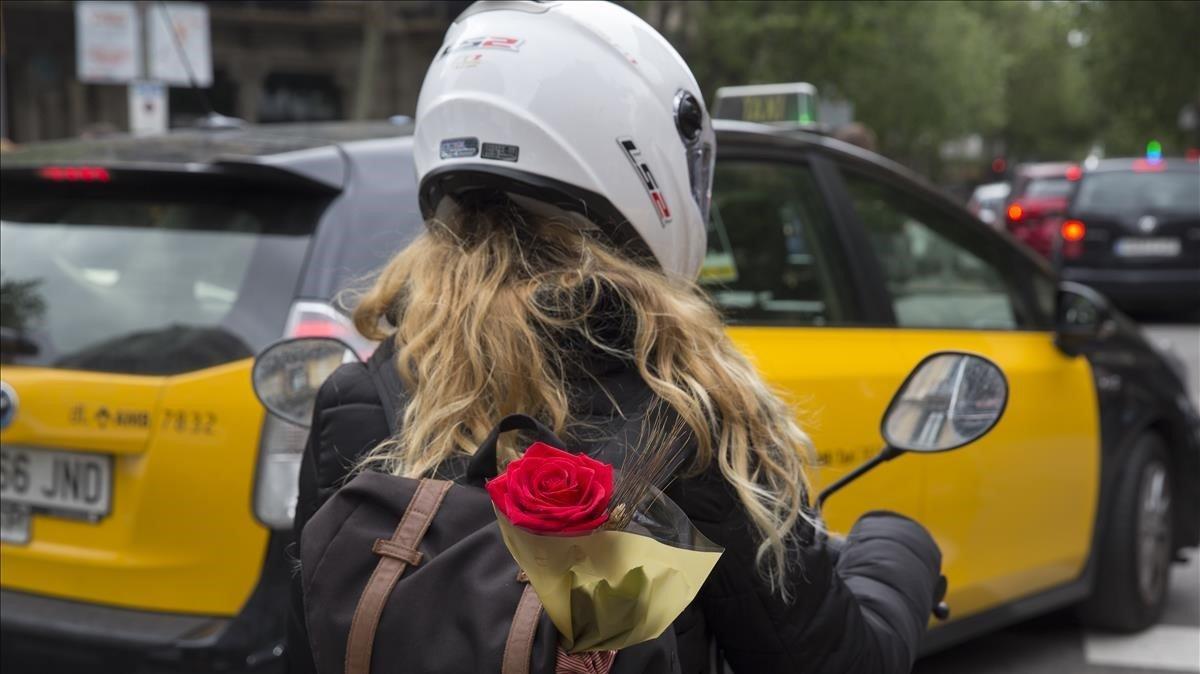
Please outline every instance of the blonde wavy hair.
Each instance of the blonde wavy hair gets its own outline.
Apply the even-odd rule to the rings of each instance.
[[[392,335],[398,349],[397,364],[409,394],[400,433],[371,451],[362,465],[409,477],[425,475],[454,454],[471,454],[500,417],[517,411],[535,416],[561,434],[574,423],[564,373],[587,344],[634,364],[648,386],[686,425],[696,449],[689,473],[704,471],[714,461],[741,501],[758,533],[756,563],[773,589],[788,597],[787,572],[793,557],[795,525],[806,515],[806,465],[811,452],[808,438],[795,421],[795,412],[767,387],[754,368],[728,339],[718,312],[695,282],[670,276],[648,264],[619,253],[573,219],[537,215],[506,200],[476,207],[455,207],[449,216],[430,220],[426,231],[388,263],[368,290],[355,298],[354,322],[360,333],[379,341]],[[606,340],[594,332],[605,297],[616,298],[631,339]]]

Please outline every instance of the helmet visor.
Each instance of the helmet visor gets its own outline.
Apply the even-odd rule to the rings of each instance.
[[[698,142],[687,148],[687,160],[691,193],[700,210],[702,221],[707,223],[709,218],[711,202],[713,171],[715,156],[714,145],[710,142]]]

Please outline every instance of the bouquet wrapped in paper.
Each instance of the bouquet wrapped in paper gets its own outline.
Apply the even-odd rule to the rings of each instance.
[[[560,634],[560,646],[569,653],[617,650],[658,637],[695,597],[723,550],[703,536],[676,504],[639,473],[637,466],[627,466],[624,475],[615,472],[611,465],[538,442],[530,446],[522,457],[509,463],[504,472],[487,484],[506,546],[526,575]]]

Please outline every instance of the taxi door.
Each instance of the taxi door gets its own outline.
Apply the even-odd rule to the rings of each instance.
[[[871,310],[856,281],[855,264],[835,225],[834,211],[824,197],[823,178],[831,169],[822,159],[782,150],[767,136],[772,146],[723,138],[714,181],[713,213],[701,281],[730,324],[728,333],[773,388],[796,408],[800,423],[814,444],[814,464],[809,474],[818,489],[880,450],[879,419],[910,366],[897,360],[891,348],[892,330],[872,327]],[[925,469],[921,461],[896,461],[885,470],[877,470],[831,501],[826,514],[833,528],[845,531],[863,511],[884,508],[919,518]]]
[[[1006,413],[994,431],[975,444],[944,454],[902,457],[894,463],[921,463],[925,483],[918,517],[941,544],[950,590],[948,599],[958,618],[1079,579],[1089,554],[1098,495],[1100,448],[1098,406],[1090,367],[1086,359],[1068,357],[1055,347],[1051,328],[1055,285],[1050,275],[1009,241],[916,184],[868,165],[843,167],[834,183],[836,198],[851,205],[850,223],[865,259],[872,264],[895,327],[879,345],[892,365],[889,375],[906,372],[932,351],[947,350],[974,352],[994,360],[1007,375],[1010,391]],[[851,494],[863,494],[869,484],[850,486]]]

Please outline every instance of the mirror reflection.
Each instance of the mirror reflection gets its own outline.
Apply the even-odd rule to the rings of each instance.
[[[253,370],[253,386],[258,397],[269,412],[289,422],[305,427],[309,427],[318,389],[328,376],[341,364],[357,360],[357,356],[349,346],[339,340],[331,338],[301,338],[278,343],[265,350],[256,358]]]
[[[937,452],[956,448],[974,441],[989,432],[1002,415],[1007,399],[1007,382],[999,368],[989,360],[975,355],[955,353],[944,353],[931,356],[916,369],[894,399],[884,419],[883,434],[886,441],[897,449],[921,452]]]

